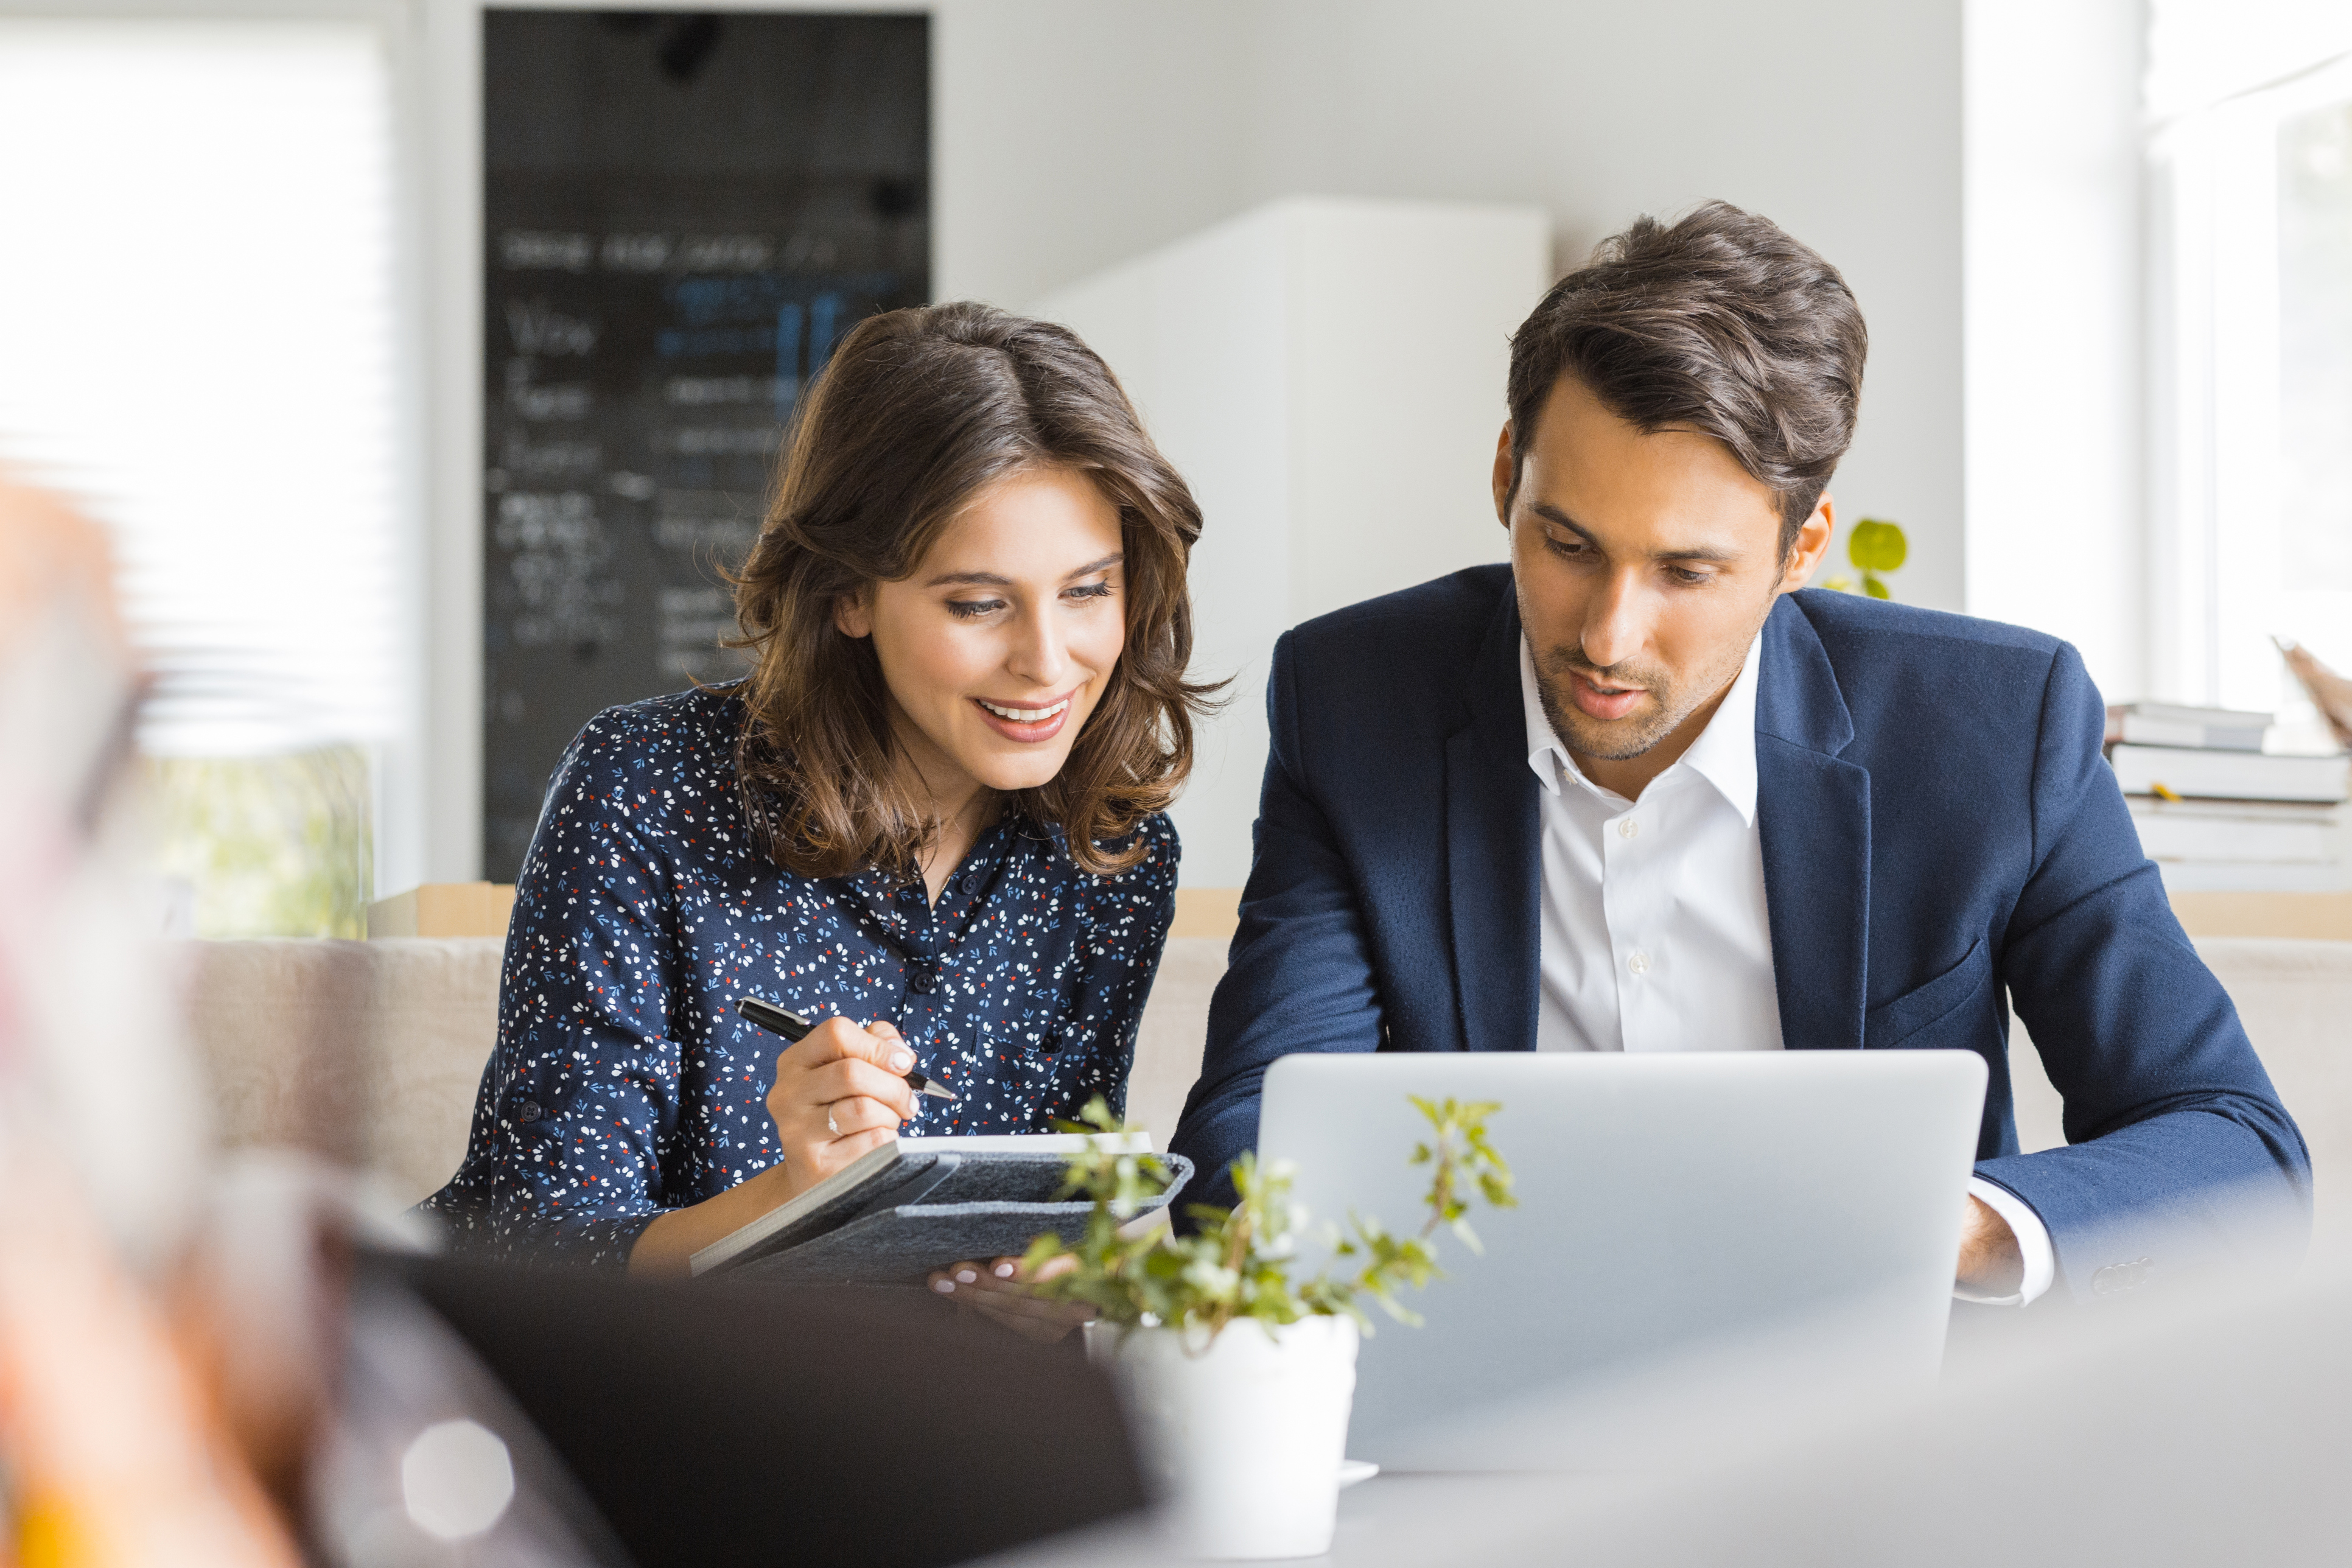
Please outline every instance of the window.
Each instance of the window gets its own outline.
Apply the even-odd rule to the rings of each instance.
[[[400,461],[391,71],[382,32],[348,21],[59,21],[0,17],[0,463],[73,497],[112,534],[125,606],[157,679],[142,739],[161,783],[166,869],[186,881],[201,934],[355,933],[370,885],[369,781],[375,755],[404,725],[411,533]]]
[[[2300,640],[2336,668],[2352,671],[2352,14],[2340,7],[2273,6],[2270,15],[2158,0],[2150,47],[2153,350],[2157,375],[2152,484],[2158,525],[2155,670],[2158,690],[2186,700],[2278,712],[2292,743],[2328,746],[2325,730],[2276,656],[2273,637]]]
[[[2282,550],[2286,567],[2277,585],[2284,592],[2324,595],[2326,602],[2300,618],[2313,636],[2323,635],[2317,616],[2332,615],[2331,631],[2352,624],[2352,80],[2344,100],[2282,117],[2278,133],[2281,498]]]

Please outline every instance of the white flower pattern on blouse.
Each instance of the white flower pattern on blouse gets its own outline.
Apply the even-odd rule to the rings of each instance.
[[[638,1233],[665,1209],[699,1203],[772,1166],[779,1153],[765,1099],[782,1042],[737,1017],[734,1002],[750,994],[817,1018],[888,1019],[904,1033],[922,1068],[958,1095],[957,1105],[926,1100],[903,1134],[1045,1131],[1098,1093],[1122,1110],[1138,1025],[1171,921],[1180,845],[1164,813],[1142,823],[1143,859],[1117,877],[1088,876],[1069,858],[1059,832],[1010,814],[974,846],[931,907],[919,883],[906,887],[875,872],[818,881],[790,872],[752,847],[738,804],[732,751],[745,710],[725,688],[654,699],[605,710],[586,726],[560,762],[520,877],[503,962],[497,1047],[485,1070],[462,1168],[425,1204],[467,1247],[496,1254],[624,1265]]]

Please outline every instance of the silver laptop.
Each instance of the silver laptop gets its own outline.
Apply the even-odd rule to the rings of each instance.
[[[1348,1454],[1402,1470],[1520,1468],[1480,1436],[1501,1429],[1475,1413],[1525,1403],[1532,1394],[1601,1385],[1642,1366],[1789,1341],[1805,1323],[1834,1324],[1808,1352],[1837,1363],[1802,1373],[1851,1384],[1932,1381],[1941,1358],[1963,1207],[1977,1141],[1987,1071],[1973,1052],[1297,1055],[1277,1060],[1265,1076],[1260,1160],[1290,1162],[1311,1234],[1355,1211],[1402,1232],[1423,1222],[1430,1168],[1407,1163],[1429,1127],[1407,1097],[1500,1101],[1488,1134],[1517,1176],[1517,1208],[1472,1211],[1483,1256],[1440,1231],[1443,1279],[1407,1297],[1424,1326],[1394,1325],[1371,1309],[1379,1331],[1363,1344]],[[1324,1253],[1308,1245],[1309,1274]]]

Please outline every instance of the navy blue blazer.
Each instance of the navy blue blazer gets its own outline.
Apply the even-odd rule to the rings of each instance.
[[[2309,1158],[2224,993],[2182,933],[2101,752],[2104,706],[2075,650],[2053,637],[2016,627],[1816,590],[1778,603],[1763,630],[1757,717],[1758,809],[1782,1038],[1789,1048],[1969,1048],[1990,1069],[1976,1172],[2028,1202],[2049,1227],[2062,1279],[2081,1297],[2155,1275],[2187,1232],[2223,1233],[2247,1198],[2307,1224]],[[1202,1198],[1230,1204],[1229,1162],[1255,1142],[1262,1072],[1276,1057],[1298,1051],[1530,1050],[1536,1041],[1539,953],[1538,781],[1528,767],[1517,663],[1520,627],[1507,566],[1478,567],[1304,623],[1276,643],[1268,693],[1270,744],[1252,868],[1225,974],[1212,1005],[1203,1068],[1171,1143],[1215,1182]],[[2006,1062],[2010,999],[2063,1099],[2067,1148],[2020,1154]]]

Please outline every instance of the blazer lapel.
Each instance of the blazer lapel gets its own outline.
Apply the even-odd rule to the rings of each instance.
[[[1854,737],[1852,721],[1820,638],[1792,596],[1784,596],[1768,618],[1760,655],[1757,740],[1759,826],[1783,1045],[1789,1048],[1861,1048],[1865,1007],[1870,887],[1870,775],[1865,769],[1838,756]]]
[[[1445,830],[1453,948],[1464,1038],[1456,1049],[1532,1050],[1538,1017],[1540,871],[1536,777],[1528,767],[1517,663],[1520,631],[1512,591],[1507,583],[1501,605],[1471,669],[1469,722],[1447,739]]]

